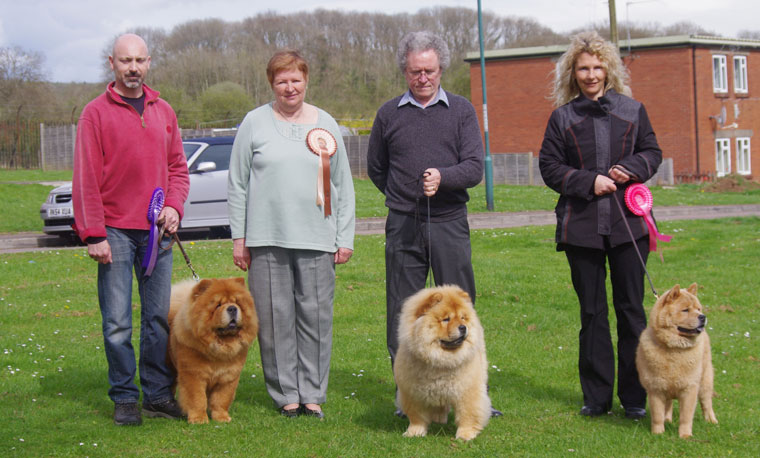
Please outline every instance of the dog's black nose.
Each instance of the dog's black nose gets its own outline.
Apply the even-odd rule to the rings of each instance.
[[[237,314],[237,307],[233,306],[229,306],[227,309],[227,313],[228,313],[230,317],[234,318]]]
[[[706,316],[704,314],[700,314],[698,317],[698,318],[700,325],[704,325],[706,321]]]
[[[458,328],[460,335],[465,335],[467,331],[467,327],[464,325],[460,325]]]

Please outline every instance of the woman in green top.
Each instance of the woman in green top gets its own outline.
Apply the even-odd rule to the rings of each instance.
[[[296,50],[277,52],[268,63],[267,76],[275,96],[274,101],[249,112],[240,126],[234,142],[229,170],[228,203],[235,265],[248,273],[249,287],[254,298],[260,325],[259,336],[262,363],[267,390],[282,414],[291,417],[302,414],[323,418],[320,404],[325,403],[331,352],[335,265],[349,262],[353,249],[355,213],[354,190],[345,147],[336,121],[325,111],[304,102],[308,81],[308,64]]]

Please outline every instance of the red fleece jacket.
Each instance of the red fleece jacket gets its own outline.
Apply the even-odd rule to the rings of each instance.
[[[144,85],[145,107],[142,116],[116,93],[112,81],[103,94],[91,101],[84,109],[78,123],[75,149],[72,197],[75,220],[75,229],[83,242],[89,237],[106,237],[106,226],[123,229],[149,229],[148,208],[154,188],[161,186],[165,193],[165,204],[177,210],[181,218],[189,189],[189,176],[176,116],[170,105],[159,97],[159,93]]]

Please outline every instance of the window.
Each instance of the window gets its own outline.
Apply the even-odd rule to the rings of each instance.
[[[747,72],[747,56],[733,56],[734,69],[734,91],[737,93],[748,93]]]
[[[223,171],[228,170],[229,166],[232,144],[221,144],[209,145],[194,162],[191,171],[195,170],[203,162],[214,162],[216,165],[215,171]]]
[[[730,139],[726,138],[716,139],[716,168],[717,176],[721,177],[725,175],[730,174],[731,170],[730,155]]]
[[[740,137],[736,139],[736,167],[737,173],[747,175],[751,173],[751,168],[750,159],[751,155],[750,144],[750,137]]]
[[[728,92],[727,84],[727,72],[726,55],[713,55],[713,84],[714,92],[719,93],[724,93]]]

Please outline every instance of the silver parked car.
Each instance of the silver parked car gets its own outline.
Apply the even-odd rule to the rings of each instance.
[[[191,139],[183,142],[184,150],[187,160],[190,177],[190,191],[184,207],[184,216],[180,225],[181,230],[208,228],[217,236],[229,236],[229,223],[227,207],[227,182],[229,163],[234,136],[224,137],[207,137]],[[43,232],[73,238],[73,209],[71,201],[71,183],[67,183],[52,190],[40,210],[40,216],[44,223]]]

